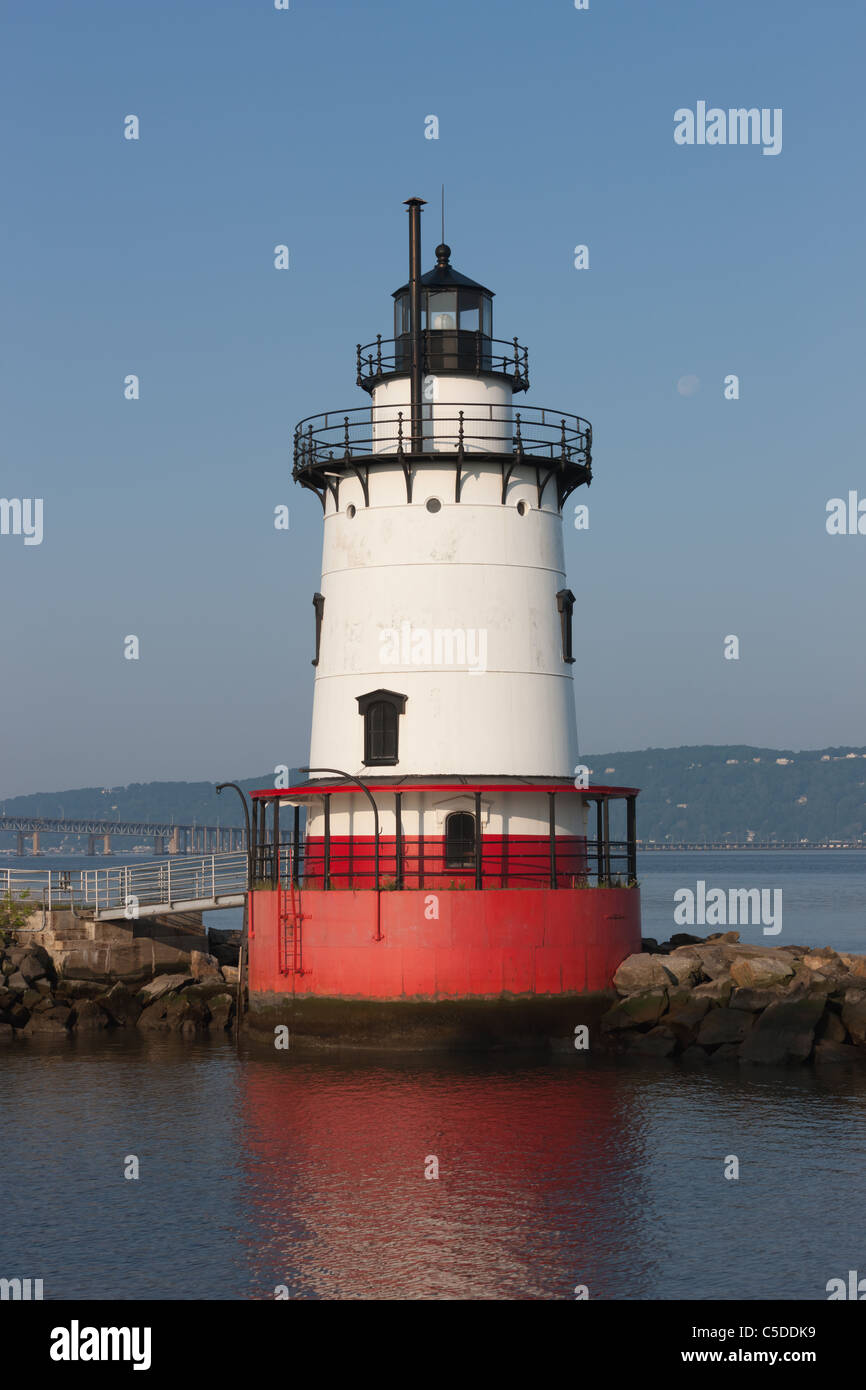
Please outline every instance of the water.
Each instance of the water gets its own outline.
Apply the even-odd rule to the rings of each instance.
[[[690,1072],[668,1063],[593,1063],[579,1057],[486,1059],[323,1057],[235,1049],[223,1039],[192,1041],[119,1033],[5,1047],[0,1052],[0,1276],[43,1278],[47,1299],[262,1299],[283,1284],[294,1299],[570,1299],[580,1283],[597,1299],[825,1299],[827,1280],[866,1268],[864,1129],[866,1070]],[[755,854],[643,855],[641,866],[646,933],[665,938],[672,928],[673,891],[703,878],[710,887],[779,886],[784,896],[784,939],[866,950],[866,854]],[[722,1176],[729,1154],[740,1159],[739,1181]],[[138,1181],[122,1176],[129,1154],[140,1160]],[[439,1179],[424,1178],[432,1156],[439,1164]],[[742,929],[743,939],[762,940],[759,928]],[[232,913],[213,914],[215,925],[229,925]]]

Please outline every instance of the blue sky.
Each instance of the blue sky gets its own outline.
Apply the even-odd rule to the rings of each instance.
[[[496,290],[494,332],[530,346],[531,402],[584,414],[595,426],[595,469],[588,532],[567,531],[568,579],[576,596],[576,694],[581,745],[586,752],[711,741],[799,747],[863,743],[865,536],[827,536],[826,501],[866,487],[859,404],[863,394],[863,7],[759,0],[718,6],[597,0],[578,13],[570,0],[370,3],[254,2],[47,3],[6,8],[2,60],[4,231],[2,496],[44,498],[43,544],[0,535],[3,653],[1,795],[87,784],[226,777],[306,760],[312,681],[312,596],[319,579],[321,515],[317,500],[290,483],[291,428],[306,414],[367,403],[354,384],[354,345],[390,330],[390,292],[406,279],[406,196],[425,196],[424,267],[439,239],[439,184],[447,187],[447,234],[456,267]],[[783,152],[766,158],[757,147],[677,147],[673,139],[675,109],[708,105],[783,108]],[[291,505],[290,532],[273,529],[273,508]],[[123,400],[126,374],[140,375],[141,400]],[[740,636],[740,661],[723,660],[723,638]],[[272,268],[276,244],[290,246],[291,270]],[[590,246],[590,270],[573,269],[575,244]],[[123,118],[139,115],[141,139],[123,140]],[[140,661],[123,659],[125,635],[140,637]],[[740,400],[723,399],[726,374],[740,376]],[[426,115],[439,116],[439,140],[424,139]],[[684,375],[700,379],[693,396],[676,390]]]

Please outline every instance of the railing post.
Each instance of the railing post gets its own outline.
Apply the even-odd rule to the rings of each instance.
[[[483,888],[482,830],[481,821],[481,792],[475,792],[475,819],[476,823],[475,846],[475,886],[478,891]]]
[[[167,897],[169,906],[171,906],[172,899],[171,886],[171,861],[170,857],[167,866]]]
[[[330,806],[331,793],[327,792],[323,794],[324,824],[323,869],[323,889],[329,889],[330,883],[331,839]]]
[[[605,880],[609,887],[611,875],[610,852],[609,819],[609,800],[606,796],[603,802],[604,855],[605,873]]]
[[[630,884],[636,883],[637,877],[636,821],[636,796],[630,796],[626,798],[627,822],[627,844],[628,878]]]
[[[401,891],[404,886],[404,866],[401,804],[402,800],[402,793],[398,791],[395,795],[395,842],[396,864],[396,888]]]
[[[596,798],[596,834],[597,856],[597,883],[600,888],[603,883],[604,873],[603,828],[602,797]]]
[[[296,887],[299,883],[300,834],[300,806],[296,804],[293,808],[293,834],[292,857],[292,880]]]
[[[279,863],[280,831],[280,807],[279,798],[275,798],[274,803],[273,834],[274,844],[272,868],[272,886],[278,890],[280,886]]]
[[[550,886],[553,890],[557,888],[556,834],[555,799],[556,791],[549,791],[549,842],[550,864]]]

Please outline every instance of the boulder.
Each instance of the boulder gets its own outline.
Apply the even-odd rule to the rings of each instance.
[[[79,1032],[100,1030],[106,1027],[109,1021],[106,1015],[95,1001],[87,1000],[82,1000],[74,1007],[71,1025]]]
[[[737,988],[732,991],[730,998],[730,1007],[751,1012],[759,1012],[783,996],[783,991],[778,988],[773,990],[766,989]]]
[[[685,948],[679,948],[666,957],[663,969],[672,975],[675,982],[681,986],[689,986],[699,984],[703,977],[701,957],[695,952]]]
[[[30,1017],[30,1011],[23,1005],[19,1003],[12,1006],[6,1013],[7,1021],[16,1029],[23,1029],[28,1022]]]
[[[138,1017],[137,1024],[138,1028],[151,1031],[169,1031],[170,1025],[166,1020],[166,998],[162,997],[145,1007]]]
[[[706,998],[694,999],[672,1006],[663,1020],[664,1024],[672,1030],[681,1046],[687,1047],[694,1041],[700,1026],[711,1005],[711,1001]]]
[[[64,1035],[68,1029],[71,1012],[68,1008],[61,1006],[56,1006],[44,1012],[38,1013],[33,1013],[21,1032],[25,1035],[45,1034],[50,1035]]]
[[[22,994],[21,1001],[24,1006],[32,1011],[42,1003],[45,996],[38,991],[29,989]]]
[[[768,955],[762,956],[739,956],[730,963],[730,975],[735,984],[744,988],[761,989],[784,983],[794,975],[794,969],[789,959]]]
[[[237,985],[239,982],[239,966],[223,965],[221,969],[223,980],[227,983]]]
[[[713,1053],[708,1056],[708,1061],[712,1064],[724,1063],[735,1064],[739,1062],[742,1050],[739,1044],[731,1042],[722,1044]]]
[[[672,1030],[664,1026],[658,1026],[643,1034],[637,1034],[629,1039],[629,1051],[638,1055],[664,1058],[672,1056],[677,1048],[677,1039]]]
[[[816,1031],[816,1039],[836,1043],[845,1043],[848,1037],[847,1030],[840,1016],[829,1008],[825,1013]]]
[[[746,1064],[771,1065],[781,1066],[807,1062],[812,1051],[816,1030],[824,1013],[825,1001],[820,997],[804,997],[792,1000],[782,999],[773,1003],[759,1015],[741,1050],[741,1061]]]
[[[734,944],[739,942],[740,938],[740,932],[731,930],[726,932],[712,933],[706,939],[707,942],[717,942]]]
[[[667,993],[662,989],[629,996],[618,1001],[601,1019],[601,1026],[604,1031],[615,1031],[634,1028],[649,1024],[655,1025],[667,1006]]]
[[[696,1045],[691,1045],[681,1054],[680,1061],[687,1065],[705,1065],[709,1059],[709,1055],[700,1047]]]
[[[118,982],[105,994],[99,997],[97,1002],[113,1023],[119,1026],[134,1026],[137,1021],[142,1010],[141,1005],[123,983]]]
[[[619,995],[629,995],[650,990],[663,988],[676,981],[672,975],[666,968],[659,956],[641,953],[629,956],[619,967],[614,976],[614,983]]]
[[[729,978],[730,964],[730,954],[720,948],[703,946],[694,948],[701,964],[702,977],[712,980]]]
[[[220,966],[216,957],[194,949],[190,954],[190,973],[198,980],[220,978]]]
[[[36,981],[43,979],[47,976],[46,968],[40,959],[32,951],[19,963],[19,971],[29,985],[35,985]]]
[[[697,1042],[700,1046],[709,1048],[727,1044],[737,1044],[742,1043],[753,1027],[754,1015],[750,1012],[729,1007],[712,1009],[703,1020],[697,1034]]]
[[[28,983],[20,971],[16,969],[16,971],[7,977],[7,986],[19,993],[24,993],[28,988]]]
[[[834,1064],[847,1063],[862,1064],[866,1058],[862,1050],[852,1045],[825,1039],[816,1043],[814,1054],[814,1064]]]
[[[232,1017],[234,1001],[232,996],[228,993],[222,993],[211,998],[208,1002],[208,1006],[210,1013],[210,1020],[209,1027],[212,1032],[223,1031],[227,1028]]]
[[[840,959],[852,975],[866,979],[866,956],[848,953],[840,953]]]
[[[673,951],[696,944],[703,944],[703,938],[682,932],[683,933],[675,933],[671,935],[669,943]]]
[[[854,1043],[863,1046],[866,1042],[866,993],[854,990],[847,990],[841,1016],[843,1024]]]
[[[203,1029],[207,1024],[210,1017],[209,1007],[202,1000],[190,997],[185,993],[179,993],[167,999],[165,1019],[170,1028],[175,1031],[183,1032],[188,1036]]]
[[[0,1022],[0,1043],[7,1042],[14,1040],[14,1030],[10,1024],[5,1022]]]
[[[177,990],[192,982],[194,976],[187,974],[162,974],[151,980],[139,990],[138,995],[141,1002],[145,1007],[167,994]]]
[[[732,995],[733,986],[730,978],[713,979],[698,986],[693,990],[693,996],[696,1000],[705,998],[720,1005],[726,1005]]]

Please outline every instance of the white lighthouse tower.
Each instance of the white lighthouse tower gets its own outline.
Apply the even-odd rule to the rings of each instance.
[[[421,199],[409,199],[410,274],[394,294],[394,336],[357,349],[357,383],[371,398],[369,405],[304,419],[294,431],[294,479],[318,495],[324,514],[322,577],[315,596],[315,685],[308,783],[256,793],[259,848],[268,804],[274,804],[274,842],[280,843],[280,806],[295,806],[294,833],[286,851],[268,859],[279,902],[256,906],[259,936],[251,945],[251,996],[267,1007],[290,986],[293,1011],[300,996],[321,1002],[554,999],[604,987],[617,963],[639,943],[639,904],[635,884],[634,788],[591,787],[574,778],[578,756],[573,689],[573,597],[565,572],[561,509],[573,490],[591,481],[591,426],[578,415],[522,403],[529,385],[527,349],[493,337],[493,291],[453,269],[449,246],[437,246],[435,268],[421,274]],[[620,847],[611,842],[607,807],[617,796],[627,802],[627,837]],[[300,839],[298,804],[307,806],[306,834]],[[280,896],[289,862],[291,907]]]

